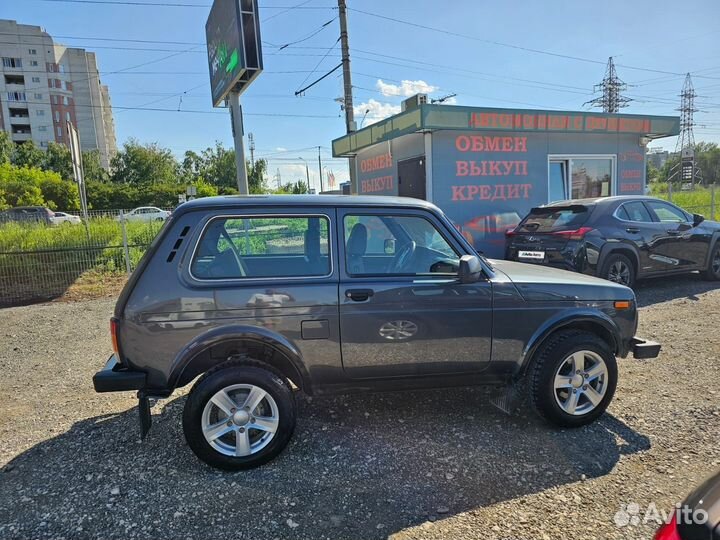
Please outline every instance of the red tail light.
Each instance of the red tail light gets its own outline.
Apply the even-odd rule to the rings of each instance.
[[[564,237],[565,237],[571,240],[579,240],[583,239],[585,235],[593,230],[591,227],[582,227],[575,230],[558,231],[551,234]]]
[[[113,350],[116,354],[119,354],[118,339],[118,331],[119,323],[118,319],[114,318],[110,318],[110,327],[111,339]]]
[[[653,540],[682,540],[677,528],[676,517],[674,513],[672,520],[668,523],[663,525],[657,532]]]
[[[511,227],[513,228],[510,228],[505,231],[505,235],[509,237],[509,236],[513,236],[516,234],[515,227]]]

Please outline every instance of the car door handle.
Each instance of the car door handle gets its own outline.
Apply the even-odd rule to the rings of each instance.
[[[626,232],[631,233],[639,233],[639,228],[633,227],[628,227],[627,229],[626,227]]]
[[[682,231],[670,229],[666,231],[668,232],[667,233],[671,235],[680,235]]]
[[[370,289],[349,289],[345,291],[345,295],[348,299],[359,302],[368,300],[372,296],[374,295],[374,291]]]

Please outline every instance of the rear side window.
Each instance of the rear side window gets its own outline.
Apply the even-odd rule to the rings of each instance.
[[[535,208],[531,212],[520,224],[517,228],[517,232],[538,233],[547,233],[568,230],[575,230],[583,226],[587,221],[591,212],[586,206],[573,206],[571,207],[557,207]]]
[[[207,225],[195,250],[191,266],[191,274],[198,279],[229,279],[315,277],[331,275],[331,268],[329,246],[329,219],[325,216],[302,216],[296,217],[274,216],[216,217]]]
[[[651,222],[653,221],[647,209],[643,203],[639,201],[623,204],[618,210],[617,216],[621,219],[628,221],[639,222]]]

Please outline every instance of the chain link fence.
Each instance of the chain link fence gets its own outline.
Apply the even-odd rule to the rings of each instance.
[[[651,195],[666,200],[675,204],[690,213],[703,215],[706,219],[714,221],[720,217],[720,209],[718,208],[720,193],[720,188],[716,188],[714,184],[706,187],[700,185],[684,184],[679,186],[665,183],[658,183],[656,184],[651,184]]]
[[[164,219],[156,214],[139,215],[120,210],[91,211],[86,221],[77,214],[66,213],[75,216],[48,224],[32,222],[10,222],[0,224],[0,307],[52,299],[62,295],[79,280],[92,278],[102,288],[104,279],[129,274],[137,264],[164,223]]]

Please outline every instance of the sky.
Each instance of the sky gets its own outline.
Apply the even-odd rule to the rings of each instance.
[[[697,95],[695,140],[720,142],[720,4],[717,0],[580,2],[569,0],[492,2],[480,0],[347,0],[353,92],[357,122],[365,126],[400,110],[400,101],[421,90],[436,99],[455,94],[445,102],[459,105],[580,111],[592,109],[584,103],[594,98],[593,86],[602,80],[608,56],[614,56],[619,77],[629,85],[625,95],[633,99],[623,113],[676,115],[685,72],[691,72]],[[0,18],[41,26],[60,43],[96,51],[103,84],[109,85],[119,144],[133,137],[141,142],[157,142],[181,158],[186,149],[199,151],[218,142],[232,147],[229,111],[211,107],[204,28],[212,0],[0,0]],[[318,145],[325,175],[331,170],[339,183],[348,179],[347,161],[331,156],[331,141],[345,133],[344,115],[336,99],[344,94],[340,69],[297,97],[294,93],[340,64],[338,6],[334,0],[259,0],[265,69],[242,95],[245,133],[254,134],[256,158],[267,158],[272,185],[279,171],[282,184],[305,178],[307,166],[313,188],[318,186]],[[674,137],[651,142],[651,146],[674,150]]]

